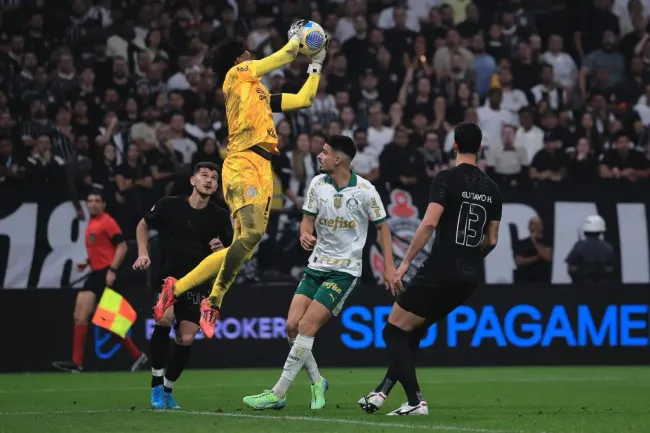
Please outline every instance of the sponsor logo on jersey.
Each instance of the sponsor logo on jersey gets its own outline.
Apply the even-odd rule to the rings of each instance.
[[[380,218],[381,216],[381,208],[377,202],[376,198],[372,198],[371,201],[371,209],[375,214],[375,218]]]
[[[318,217],[318,223],[322,226],[330,228],[334,231],[338,229],[355,229],[357,226],[357,222],[354,220],[348,220],[344,218],[340,217],[332,218]]]
[[[257,194],[257,190],[255,186],[249,186],[246,192],[247,196],[250,197],[255,197]]]
[[[310,209],[313,209],[315,205],[315,203],[314,203],[316,198],[315,195],[315,188],[311,188],[309,191],[308,200],[308,206],[306,206]]]
[[[343,195],[341,194],[335,194],[334,197],[334,202],[333,202],[336,209],[340,209],[342,205],[343,197]]]
[[[320,256],[316,258],[316,263],[324,264],[329,266],[333,266],[348,267],[350,266],[352,262],[350,258],[338,258],[326,256]]]
[[[393,190],[390,196],[390,202],[387,208],[387,222],[392,236],[394,261],[396,267],[400,264],[417,229],[421,221],[418,210],[413,204],[412,196],[408,192],[401,190]],[[373,274],[379,283],[383,278],[384,260],[379,245],[371,245],[370,252],[370,263]],[[411,279],[417,270],[426,259],[430,253],[433,242],[433,237],[425,246],[421,253],[417,255],[411,264],[405,278],[407,281]],[[379,207],[374,198],[371,203],[371,209],[375,206]]]

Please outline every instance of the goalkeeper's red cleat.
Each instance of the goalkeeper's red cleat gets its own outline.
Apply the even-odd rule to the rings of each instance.
[[[154,311],[154,318],[156,322],[160,321],[163,317],[166,310],[170,307],[174,305],[176,301],[173,291],[174,285],[177,280],[172,277],[167,277],[164,281],[160,295],[156,304],[153,309]]]
[[[208,298],[205,298],[201,303],[200,309],[201,313],[199,324],[202,331],[206,338],[212,338],[214,335],[216,322],[220,317],[220,313],[218,308],[209,304]]]

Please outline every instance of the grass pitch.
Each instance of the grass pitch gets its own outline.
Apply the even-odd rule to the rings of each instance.
[[[149,373],[20,374],[0,376],[0,432],[36,433],[57,432],[151,432],[196,433],[222,431],[233,433],[261,432],[266,433],[343,432],[366,433],[416,431],[459,433],[648,433],[650,429],[650,367],[580,367],[574,368],[456,368],[419,369],[418,374],[424,395],[431,407],[428,417],[385,417],[386,413],[398,407],[405,399],[402,389],[397,385],[380,412],[370,415],[361,411],[356,404],[357,399],[372,389],[382,377],[383,369],[323,369],[322,373],[330,382],[327,405],[323,411],[313,412],[309,409],[309,388],[304,371],[288,394],[288,407],[279,411],[253,412],[241,403],[242,396],[258,393],[274,384],[281,370],[187,370],[176,385],[174,393],[183,410],[162,412],[149,410]]]

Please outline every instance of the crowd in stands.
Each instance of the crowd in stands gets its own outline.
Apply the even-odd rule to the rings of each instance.
[[[281,153],[273,161],[277,179],[276,209],[300,208],[308,181],[318,172],[317,156],[328,134],[346,134],[354,138],[359,150],[352,169],[375,183],[408,190],[427,188],[430,179],[453,163],[453,126],[464,119],[478,122],[485,134],[479,164],[505,188],[560,182],[594,182],[601,178],[637,183],[650,177],[650,0],[322,0],[318,1],[286,0],[73,0],[65,2],[15,0],[3,2],[0,20],[0,183],[13,188],[52,186],[67,190],[74,200],[91,188],[102,188],[109,205],[127,226],[133,226],[148,207],[164,194],[185,193],[193,164],[202,161],[222,162],[227,148],[227,131],[220,80],[208,66],[212,50],[226,35],[243,37],[255,59],[271,54],[286,42],[286,31],[297,18],[308,17],[322,24],[331,37],[327,61],[313,105],[307,110],[275,115]],[[296,92],[305,80],[309,59],[301,55],[292,63],[263,77],[270,92]]]

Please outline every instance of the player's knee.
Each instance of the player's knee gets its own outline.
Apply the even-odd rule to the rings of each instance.
[[[286,327],[287,337],[290,338],[295,338],[297,335],[299,331],[299,326],[298,322],[291,321],[287,321],[286,323]]]
[[[312,337],[315,336],[318,330],[318,325],[311,320],[304,318],[299,321],[298,327],[298,332],[299,334]]]
[[[189,346],[193,344],[194,340],[194,334],[188,333],[177,333],[176,338],[176,343],[181,346]]]
[[[261,241],[264,233],[256,228],[251,229],[247,230],[241,234],[237,241],[239,241],[244,248],[249,252],[253,250]]]

